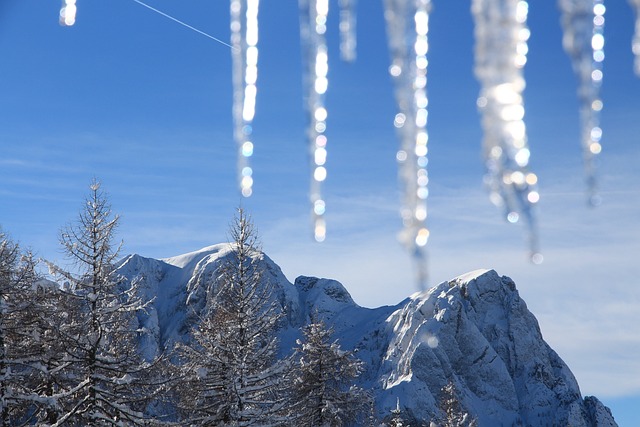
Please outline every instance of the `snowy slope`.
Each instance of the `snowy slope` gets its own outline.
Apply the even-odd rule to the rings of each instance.
[[[570,370],[543,339],[537,321],[520,298],[513,281],[490,270],[475,271],[411,296],[397,305],[370,309],[358,306],[340,282],[301,276],[292,285],[272,260],[263,254],[262,261],[266,269],[265,280],[274,286],[273,296],[286,313],[280,332],[282,354],[289,354],[302,325],[312,316],[320,316],[332,326],[343,348],[356,350],[359,358],[366,362],[368,370],[360,377],[361,385],[373,391],[381,417],[396,407],[397,398],[405,413],[419,420],[429,420],[443,416],[438,407],[442,387],[452,380],[464,408],[478,419],[480,426],[617,426],[608,409],[594,397],[582,398],[578,385]],[[185,255],[159,260],[132,255],[122,260],[118,266],[119,273],[129,281],[142,283],[143,298],[151,301],[146,313],[138,318],[148,332],[141,343],[147,358],[176,341],[187,339],[188,330],[206,303],[207,286],[221,259],[229,253],[229,246],[222,244],[208,247]]]

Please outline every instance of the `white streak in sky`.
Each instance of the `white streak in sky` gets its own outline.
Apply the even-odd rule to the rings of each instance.
[[[209,34],[194,27],[155,8],[139,0],[131,0],[161,15],[187,28],[192,30],[213,40],[221,44],[233,49],[233,46]]]

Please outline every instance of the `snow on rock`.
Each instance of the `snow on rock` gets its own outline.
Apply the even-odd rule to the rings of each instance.
[[[257,254],[265,269],[264,282],[272,285],[272,296],[285,313],[280,332],[281,354],[289,355],[301,326],[317,315],[333,328],[343,349],[356,351],[355,355],[367,364],[358,385],[373,391],[380,417],[389,414],[399,401],[403,413],[417,420],[437,420],[445,416],[439,408],[443,386],[453,382],[462,407],[476,418],[479,426],[527,426],[570,425],[576,427],[608,427],[617,425],[608,409],[594,397],[582,398],[577,382],[568,367],[543,339],[537,321],[520,297],[512,280],[491,270],[477,270],[440,284],[429,290],[415,294],[396,305],[370,309],[358,306],[343,285],[334,280],[301,276],[291,284],[276,264],[264,254]],[[206,303],[206,288],[213,273],[230,249],[228,245],[215,245],[185,255],[158,260],[131,255],[117,265],[119,273],[130,281],[143,282],[141,297],[152,301],[145,315],[139,317],[140,323],[148,332],[141,341],[142,350],[147,358],[175,342],[186,340],[190,326]]]
[[[587,411],[594,426],[603,427],[617,427],[617,425],[613,419],[610,409],[607,407],[595,397],[591,396],[588,396],[584,398]]]
[[[142,330],[140,347],[144,358],[150,360],[166,346],[171,345],[184,330],[179,327],[185,316],[186,309],[184,287],[179,268],[156,259],[142,257],[138,255],[131,255],[126,257],[116,266],[118,273],[130,283],[137,283],[141,300],[149,302],[144,312],[138,314],[138,328]]]
[[[531,426],[558,425],[585,426],[616,425],[611,416],[601,403],[589,405],[582,399],[577,382],[569,369],[543,339],[537,321],[517,292],[514,282],[507,277],[501,277],[493,270],[473,272],[441,284],[424,293],[414,295],[388,318],[389,342],[380,374],[380,390],[377,394],[380,404],[388,411],[394,407],[397,397],[409,396],[414,402],[406,408],[417,419],[431,419],[442,415],[437,407],[441,389],[451,380],[455,386],[463,407],[478,419],[479,425],[496,426],[524,425]],[[398,393],[393,390],[398,387],[402,388]],[[590,414],[589,407],[595,408]]]
[[[207,289],[216,270],[224,257],[230,254],[231,248],[229,244],[218,244],[185,254],[159,260],[133,255],[127,256],[116,265],[117,272],[129,283],[137,282],[141,293],[140,297],[145,301],[150,301],[145,313],[140,313],[138,317],[139,328],[143,330],[141,341],[141,350],[146,358],[151,359],[156,354],[178,342],[186,341],[191,326],[197,319],[207,302]],[[294,286],[287,280],[279,267],[264,254],[259,254],[265,268],[264,281],[273,285],[273,298],[282,307],[287,317],[287,324],[300,323],[297,293]]]
[[[346,308],[354,307],[355,303],[347,291],[342,284],[334,280],[311,277],[300,276],[295,281],[294,285],[298,291],[300,306],[306,316],[312,316],[317,312],[320,316],[324,313],[336,313]]]
[[[194,267],[204,258],[229,249],[229,244],[218,244],[202,248],[202,249],[185,254],[162,259],[163,262],[189,271],[193,271]]]

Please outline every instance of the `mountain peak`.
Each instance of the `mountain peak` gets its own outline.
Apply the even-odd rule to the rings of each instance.
[[[160,260],[166,263],[181,268],[185,268],[191,265],[197,264],[199,262],[204,258],[208,256],[217,254],[222,255],[230,250],[230,246],[227,242],[222,244],[217,244],[205,247],[195,251],[184,254],[162,259]]]
[[[299,334],[299,329],[316,313],[336,332],[334,336],[346,350],[354,350],[367,365],[358,385],[372,391],[380,418],[387,415],[400,404],[404,414],[418,422],[443,419],[444,414],[440,407],[444,385],[452,384],[463,409],[477,419],[479,426],[523,426],[568,425],[579,427],[616,426],[610,411],[595,398],[582,399],[576,380],[568,367],[543,339],[536,319],[519,295],[513,280],[490,269],[475,270],[413,295],[396,305],[370,309],[358,306],[342,284],[334,280],[301,276],[292,284],[285,277],[278,266],[264,254],[257,254],[265,267],[264,282],[273,286],[273,297],[286,315],[279,334],[283,355],[287,355]],[[142,340],[145,357],[176,342],[187,340],[189,331],[208,302],[204,290],[221,260],[230,250],[229,244],[219,244],[182,255],[160,260],[132,256],[120,263],[118,271],[130,281],[136,280],[146,299],[155,298],[139,321],[148,334]]]
[[[487,279],[497,277],[499,277],[498,273],[492,269],[478,269],[458,276],[452,280],[462,283],[468,283],[472,281],[477,280],[484,276]]]

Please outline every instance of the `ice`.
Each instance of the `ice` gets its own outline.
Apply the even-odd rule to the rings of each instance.
[[[640,0],[629,0],[630,5],[632,6],[635,12],[635,31],[632,44],[632,50],[635,57],[635,63],[634,68],[636,75],[640,76]]]
[[[62,5],[60,11],[59,22],[61,26],[72,26],[75,24],[77,8],[76,5],[76,0],[63,0]]]
[[[340,12],[340,49],[341,57],[344,61],[351,62],[355,61],[356,57],[356,48],[357,44],[356,29],[356,12],[357,0],[339,0]]]
[[[600,96],[600,88],[603,76],[602,69],[602,62],[604,58],[604,39],[603,32],[605,7],[602,0],[559,0],[559,4],[562,14],[563,40],[563,47],[571,59],[574,71],[578,80],[578,95],[580,107],[581,131],[581,141],[584,161],[589,203],[593,205],[599,204],[599,198],[597,194],[597,181],[595,175],[595,156],[600,153],[601,149],[600,141],[602,136],[602,131],[600,127],[600,112],[603,106]]]
[[[414,256],[419,287],[424,288],[427,282],[426,253],[425,247],[429,236],[429,231],[426,225],[428,186],[427,155],[428,151],[427,112],[428,101],[426,88],[427,82],[429,14],[432,6],[430,0],[419,0],[415,2],[408,2],[400,0],[384,0],[385,12],[389,49],[391,56],[389,71],[395,83],[395,97],[399,108],[394,120],[400,140],[400,148],[397,153],[399,176],[403,189],[401,214],[404,228],[400,235],[400,241]]]
[[[533,208],[540,198],[536,188],[537,176],[528,170],[530,151],[528,147],[524,117],[525,111],[522,93],[525,87],[523,68],[527,60],[527,41],[530,34],[527,25],[528,2],[520,0],[474,0],[471,5],[475,23],[475,74],[481,85],[481,91],[477,104],[482,116],[482,126],[484,131],[483,148],[486,165],[485,181],[489,189],[492,202],[504,209],[505,219],[514,224],[522,218],[527,222],[529,234],[529,243],[532,261],[538,262],[542,260],[538,247],[538,237]]]
[[[327,155],[326,121],[328,114],[325,104],[325,96],[328,86],[328,52],[325,35],[327,28],[327,16],[329,8],[329,0],[299,0],[301,41],[303,49],[303,57],[305,105],[308,116],[308,124],[307,133],[311,165],[310,201],[312,205],[312,216],[314,224],[314,239],[320,243],[326,239],[326,226],[324,217],[326,209],[326,204],[322,194],[322,186],[327,177],[327,170],[325,166]]]
[[[253,171],[250,162],[254,149],[252,138],[252,124],[255,112],[257,88],[258,60],[258,18],[259,0],[231,0],[230,6],[231,20],[231,36],[233,71],[233,109],[234,133],[238,154],[238,177],[240,189],[243,196],[250,197],[253,191]]]

